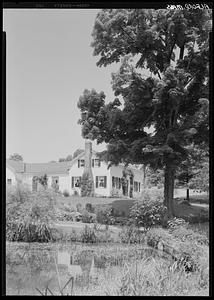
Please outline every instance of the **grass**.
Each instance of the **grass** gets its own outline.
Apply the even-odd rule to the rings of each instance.
[[[115,199],[116,198],[94,197],[82,197],[76,196],[64,197],[60,195],[59,195],[56,200],[56,205],[59,207],[66,205],[76,209],[76,205],[80,203],[83,206],[81,207],[85,207],[86,203],[90,203],[93,205],[107,205],[112,203]]]
[[[193,205],[192,204],[188,205],[184,204],[178,204],[178,202],[176,201],[174,201],[174,213],[176,217],[185,219],[186,220],[192,223],[205,222],[209,220],[209,209],[207,208],[202,207]]]
[[[209,204],[209,195],[205,194],[206,195],[202,194],[203,195],[197,194],[199,195],[192,195],[190,198],[190,203],[196,203],[205,204]]]

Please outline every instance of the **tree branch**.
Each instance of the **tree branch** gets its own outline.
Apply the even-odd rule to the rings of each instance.
[[[200,71],[199,69],[193,76],[189,79],[184,87],[185,92],[186,91],[188,87],[191,82],[196,76]]]
[[[172,54],[175,44],[175,38],[174,41],[169,53],[167,61],[167,62],[170,66],[170,62]]]
[[[135,41],[124,29],[120,24],[119,26],[123,32],[124,33],[130,38],[131,38],[134,43]]]
[[[159,38],[164,42],[164,46],[166,46],[166,43],[164,39],[159,35]]]
[[[160,75],[159,71],[157,71],[158,76],[160,80],[162,79]]]

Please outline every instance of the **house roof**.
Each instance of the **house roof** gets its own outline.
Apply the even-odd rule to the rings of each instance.
[[[67,174],[72,164],[72,161],[60,162],[40,163],[28,163],[18,162],[11,160],[7,160],[7,166],[14,168],[12,169],[17,173],[25,173],[38,175],[47,174],[45,175],[54,174]]]
[[[68,174],[68,172],[72,165],[79,159],[83,157],[85,153],[83,152],[82,152],[71,161],[56,162],[42,163],[25,163],[21,161],[16,161],[7,159],[7,166],[11,168],[17,173],[25,173],[37,175],[41,175],[44,174],[48,175],[53,174]],[[93,154],[96,154],[96,151],[92,151]]]
[[[19,173],[24,172],[24,163],[20,161],[16,161],[7,159],[6,161],[6,165],[13,169],[16,173]]]
[[[85,152],[82,152],[71,161],[56,162],[42,163],[26,163],[19,161],[15,161],[7,159],[6,163],[8,167],[12,168],[16,173],[25,173],[39,176],[40,175],[44,175],[44,174],[48,175],[55,174],[68,174],[68,173],[70,169],[77,160],[85,156]],[[131,169],[140,170],[135,167],[131,165],[130,166]],[[92,150],[92,155],[96,155],[96,151]],[[122,167],[125,166],[122,164],[118,164]]]
[[[65,161],[67,162],[62,162],[38,163],[27,163],[26,166],[25,173],[36,174],[44,174],[48,175],[53,174],[67,174],[69,170],[71,165],[71,161]]]

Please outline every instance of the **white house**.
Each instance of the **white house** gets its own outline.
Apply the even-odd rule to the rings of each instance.
[[[36,176],[41,176],[46,174],[48,178],[48,187],[55,186],[55,188],[62,192],[66,190],[71,195],[77,194],[80,195],[81,181],[85,165],[85,160],[87,157],[84,151],[71,161],[66,162],[34,163],[33,164],[20,162],[15,162],[7,159],[7,166],[6,177],[7,184],[17,184],[17,178],[30,186],[32,190],[36,190],[38,187],[38,183],[34,180]],[[98,196],[117,196],[136,197],[140,196],[142,190],[143,176],[143,171],[138,169],[133,166],[129,167],[132,175],[128,175],[124,179],[123,174],[124,167],[122,164],[108,168],[108,163],[99,159],[96,152],[92,150],[90,155],[91,163],[91,168],[94,184],[94,194]],[[126,188],[124,188],[123,182],[126,181]]]

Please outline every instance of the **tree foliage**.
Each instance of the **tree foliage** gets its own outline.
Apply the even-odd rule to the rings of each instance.
[[[75,150],[73,154],[73,159],[79,155],[80,153],[84,152],[84,149],[79,149],[79,148]]]
[[[10,155],[9,160],[19,161],[23,161],[23,157],[19,154],[17,153],[13,153],[15,154]]]
[[[209,71],[209,34],[211,19],[211,10],[183,10],[121,9],[104,9],[97,14],[92,35],[93,39],[92,46],[94,50],[94,55],[99,56],[97,66],[106,66],[114,62],[121,62],[118,72],[112,74],[112,87],[116,98],[111,102],[105,103],[105,92],[100,92],[85,90],[78,103],[81,113],[81,118],[78,123],[82,125],[82,135],[93,140],[97,140],[98,144],[104,142],[108,144],[107,151],[104,158],[114,165],[122,162],[126,164],[132,163],[136,164],[145,163],[156,169],[163,168],[165,172],[165,203],[170,211],[172,202],[175,170],[180,163],[188,158],[188,145],[194,141],[196,145],[203,142],[208,143]],[[145,77],[142,69],[147,69],[152,75]],[[154,130],[151,134],[145,129],[152,125]],[[179,53],[179,58],[175,57]]]
[[[182,161],[182,162],[177,169],[177,171],[176,178],[179,180],[180,184],[186,185],[190,185],[189,184],[193,178],[200,174],[202,169],[207,166],[209,158],[209,153],[208,148],[204,142],[200,145],[196,145],[193,143],[188,146],[188,156],[186,160]]]
[[[73,156],[71,154],[69,155],[65,158],[59,158],[59,162],[71,161],[73,158]]]

